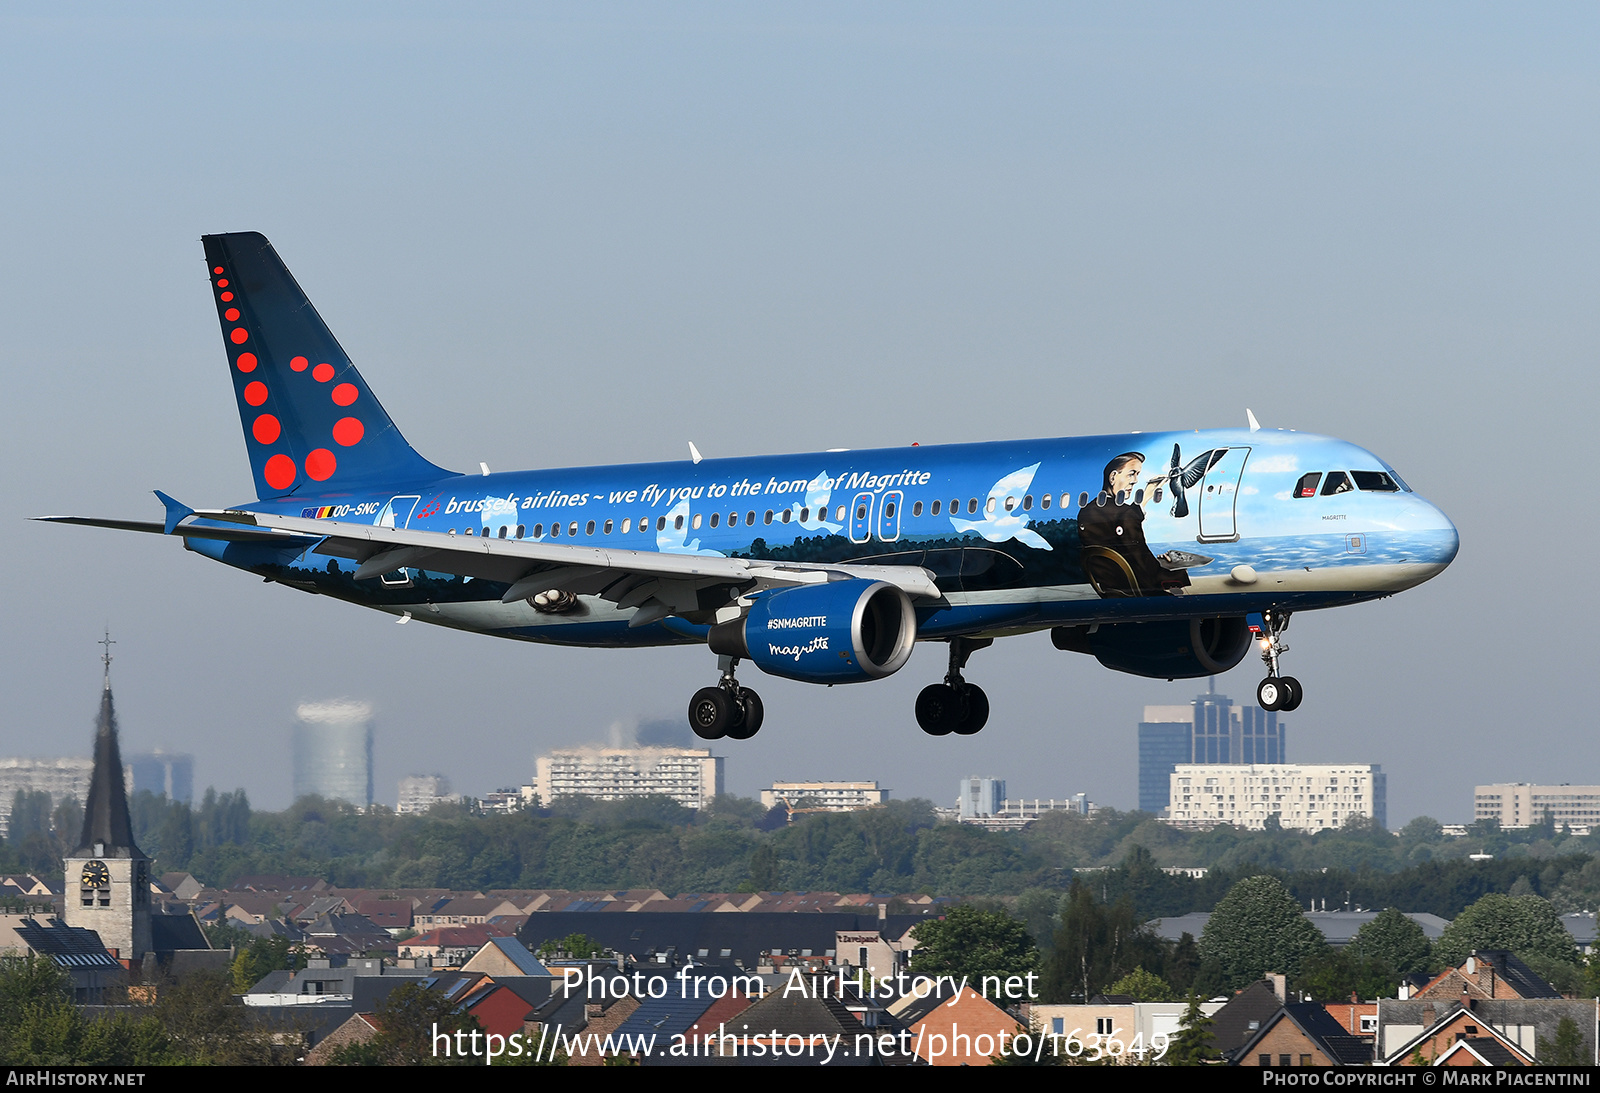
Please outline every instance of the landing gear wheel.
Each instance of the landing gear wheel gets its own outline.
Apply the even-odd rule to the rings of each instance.
[[[1288,677],[1268,677],[1259,684],[1257,692],[1258,704],[1262,710],[1277,711],[1284,708],[1284,704],[1292,692],[1283,685]]]
[[[736,740],[745,740],[751,738],[760,730],[764,717],[764,707],[758,694],[752,690],[741,688],[738,693],[737,704],[742,710],[742,717],[738,725],[728,728],[727,737]]]
[[[920,692],[915,705],[917,722],[924,732],[934,736],[944,736],[955,730],[959,721],[960,710],[957,691],[948,685],[940,683],[929,685]]]
[[[1294,677],[1282,676],[1277,680],[1284,693],[1279,709],[1284,712],[1292,711],[1298,708],[1301,703],[1304,693],[1300,682]]]
[[[989,702],[985,693],[978,685],[966,684],[961,688],[965,691],[964,701],[960,703],[962,716],[953,731],[959,735],[969,736],[977,733],[985,726],[990,710]]]
[[[706,740],[721,739],[743,723],[743,711],[726,690],[720,687],[707,687],[695,692],[689,707],[689,723],[695,735]]]

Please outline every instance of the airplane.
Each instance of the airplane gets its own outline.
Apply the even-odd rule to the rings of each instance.
[[[181,537],[188,550],[287,587],[357,603],[398,617],[506,638],[582,647],[701,645],[717,656],[721,679],[692,695],[688,721],[701,739],[750,739],[765,719],[760,696],[735,678],[741,660],[770,675],[827,686],[886,678],[904,668],[919,641],[948,644],[947,672],[917,696],[915,720],[931,736],[975,734],[989,719],[988,695],[964,676],[969,656],[1000,638],[1049,629],[1056,649],[1087,654],[1116,671],[1167,680],[1225,673],[1257,645],[1267,671],[1256,696],[1264,710],[1295,710],[1303,686],[1279,668],[1291,615],[1386,597],[1438,576],[1458,553],[1457,528],[1376,455],[1342,440],[1261,426],[1247,410],[1249,427],[709,459],[691,444],[689,461],[490,473],[448,472],[410,447],[264,235],[249,232],[203,236],[206,263],[257,496],[229,508],[193,509],[156,490],[166,512],[160,522],[57,516],[36,519]]]

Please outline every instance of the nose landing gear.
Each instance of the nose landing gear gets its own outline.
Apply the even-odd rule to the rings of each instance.
[[[964,680],[961,673],[971,652],[992,645],[994,639],[952,638],[950,642],[949,668],[943,683],[930,685],[921,691],[916,701],[915,712],[919,726],[929,735],[974,735],[983,728],[989,716],[989,703],[985,692],[979,687]]]
[[[701,739],[714,740],[725,737],[737,740],[749,739],[759,731],[764,717],[764,708],[758,693],[739,686],[734,674],[738,658],[721,656],[718,663],[724,674],[716,686],[703,688],[695,693],[689,706],[688,715],[692,731]]]
[[[1257,694],[1259,706],[1264,710],[1289,712],[1299,707],[1303,697],[1303,688],[1296,678],[1279,674],[1278,658],[1290,648],[1281,638],[1288,625],[1290,616],[1288,612],[1270,610],[1263,612],[1264,626],[1261,639],[1262,659],[1267,666],[1268,676],[1259,684]]]

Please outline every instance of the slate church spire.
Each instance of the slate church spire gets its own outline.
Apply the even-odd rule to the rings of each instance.
[[[149,857],[134,842],[109,673],[111,640],[108,633],[102,642],[105,672],[94,745],[94,764],[78,849],[65,858],[67,889],[64,918],[69,925],[93,929],[106,947],[123,960],[138,960],[152,948]]]

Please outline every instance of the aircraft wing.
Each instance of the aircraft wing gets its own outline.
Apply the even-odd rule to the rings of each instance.
[[[232,523],[241,529],[282,537],[319,538],[318,553],[357,561],[356,579],[368,579],[402,568],[416,568],[508,583],[502,602],[508,603],[554,589],[599,596],[625,609],[638,608],[629,626],[642,626],[672,615],[709,614],[730,604],[734,595],[762,589],[850,579],[882,580],[917,598],[941,599],[931,571],[915,566],[856,565],[845,563],[782,563],[765,560],[585,546],[402,529],[330,520],[226,510],[194,512],[194,519]],[[190,535],[187,517],[174,525],[173,534]]]

